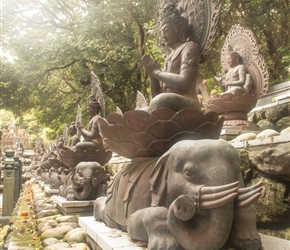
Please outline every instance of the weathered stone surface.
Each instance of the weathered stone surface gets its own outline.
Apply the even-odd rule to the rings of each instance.
[[[59,214],[58,210],[57,209],[54,209],[50,210],[43,210],[39,212],[36,216],[37,218],[41,218],[50,216]]]
[[[48,216],[46,217],[37,219],[38,223],[45,222],[46,222],[52,219],[55,219],[61,216],[62,215],[58,214],[56,215]]]
[[[61,243],[57,243],[50,246],[45,247],[44,250],[54,250],[67,249],[69,248],[70,250],[71,246],[67,243],[63,242]]]
[[[68,226],[61,226],[63,227],[58,227],[51,229],[49,229],[45,231],[41,234],[41,240],[44,240],[48,238],[53,238],[62,239],[65,235],[68,232],[73,229],[72,227]]]
[[[284,222],[288,220],[290,224],[290,204],[284,201],[287,190],[287,185],[264,177],[262,177],[255,180],[255,182],[263,181],[261,195],[258,201],[255,205],[256,217],[258,223],[265,223]]]
[[[267,112],[264,110],[260,110],[256,112],[255,111],[256,117],[258,121],[266,119],[265,113]]]
[[[53,245],[60,242],[59,241],[59,240],[55,238],[47,238],[49,239],[45,239],[42,243],[43,247],[45,247]]]
[[[52,228],[56,227],[59,224],[56,221],[51,219],[52,220],[46,221],[48,222],[43,222],[38,224],[37,228],[40,234],[41,234],[45,231]]]
[[[269,138],[271,137],[280,135],[280,133],[272,129],[267,129],[259,133],[256,137],[258,139],[262,139]]]
[[[69,216],[61,216],[56,219],[56,220],[58,223],[65,222],[74,222],[78,223],[78,218],[77,216],[73,216],[67,215]]]
[[[281,131],[286,128],[290,126],[290,116],[288,116],[281,118],[278,122],[277,120],[276,127],[279,132],[280,131]]]
[[[275,123],[283,117],[289,115],[288,104],[283,104],[285,105],[280,105],[270,108],[266,110],[265,115],[266,118],[273,123]]]
[[[89,249],[86,243],[78,243],[74,245],[74,249],[75,248],[82,250],[86,250]]]
[[[290,134],[290,126],[284,129],[280,132],[280,135],[283,135]]]
[[[73,228],[78,228],[79,226],[79,224],[75,222],[62,222],[58,224],[58,227],[65,226],[69,226]]]
[[[74,242],[81,243],[86,241],[86,237],[87,233],[81,228],[76,228],[70,231],[64,236],[63,240],[66,242],[71,243],[69,242]]]
[[[257,135],[254,133],[245,133],[243,134],[242,134],[236,137],[233,141],[244,141],[251,140],[255,139]]]
[[[264,120],[260,120],[257,124],[262,130],[267,129],[271,129],[276,130],[275,124],[266,119],[262,119]]]
[[[35,212],[38,213],[44,210],[52,210],[56,208],[56,205],[52,204],[45,203],[47,204],[43,204],[39,206],[36,206],[35,208]]]
[[[251,160],[258,170],[270,176],[277,178],[281,180],[290,181],[290,142],[286,143],[278,144],[265,148],[267,149],[258,148],[249,152],[249,156]]]
[[[251,161],[249,157],[249,152],[245,149],[244,149],[239,150],[239,151],[241,162],[240,168],[244,179],[245,183],[247,183],[251,180],[252,174],[252,165]]]

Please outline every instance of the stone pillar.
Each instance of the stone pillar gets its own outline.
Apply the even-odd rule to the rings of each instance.
[[[10,216],[13,210],[15,203],[14,201],[15,185],[16,182],[19,182],[19,178],[17,181],[15,178],[15,161],[13,157],[15,152],[15,151],[9,149],[5,151],[4,171],[3,188],[3,197],[2,212],[2,216]]]
[[[15,184],[14,199],[14,203],[16,204],[18,200],[20,193],[21,187],[22,189],[22,164],[18,156],[15,156],[14,158],[15,162],[14,166],[15,172]]]

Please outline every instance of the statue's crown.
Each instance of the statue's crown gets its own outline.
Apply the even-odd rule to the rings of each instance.
[[[160,10],[159,17],[158,22],[159,20],[160,27],[166,23],[178,18],[178,19],[182,17],[181,16],[174,3],[167,3],[163,5],[163,6]]]

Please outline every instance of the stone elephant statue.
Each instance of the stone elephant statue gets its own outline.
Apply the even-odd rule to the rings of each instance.
[[[68,175],[64,183],[60,188],[60,195],[65,197],[67,201],[68,200],[94,200],[101,196],[106,196],[107,188],[107,179],[105,171],[99,163],[95,162],[80,162]]]
[[[214,250],[235,247],[239,249],[256,250],[261,249],[261,240],[256,228],[256,221],[252,204],[259,198],[261,187],[260,183],[245,189],[240,170],[239,154],[235,148],[225,141],[205,139],[207,140],[186,140],[178,142],[159,158],[133,158],[131,163],[120,171],[109,186],[108,191],[108,196],[99,198],[95,201],[94,216],[96,220],[101,220],[111,227],[117,227],[123,230],[127,230],[129,236],[132,240],[148,242],[147,249],[175,249]]]

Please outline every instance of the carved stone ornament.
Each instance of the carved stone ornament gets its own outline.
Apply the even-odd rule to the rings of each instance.
[[[101,109],[100,112],[101,116],[105,117],[105,101],[101,85],[100,81],[96,74],[92,71],[91,74],[91,82],[92,92],[98,101],[100,105]]]

